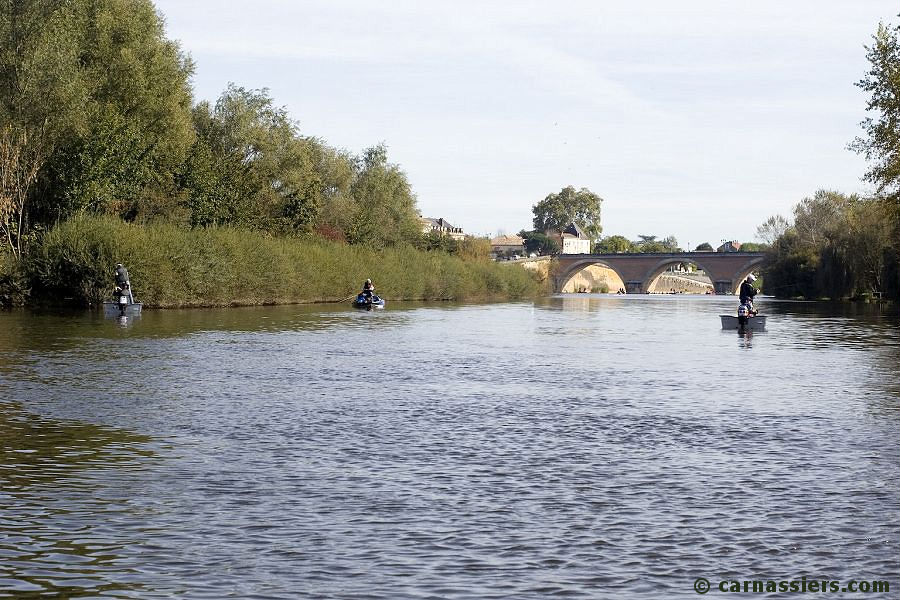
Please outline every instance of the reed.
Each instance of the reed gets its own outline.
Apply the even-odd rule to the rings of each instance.
[[[78,216],[46,232],[30,252],[24,266],[34,294],[52,303],[97,304],[112,293],[114,264],[121,262],[129,269],[136,298],[152,307],[178,307],[279,304],[338,301],[358,292],[364,279],[373,278],[379,294],[391,300],[494,300],[532,297],[547,291],[527,270],[486,261],[466,260],[438,251],[422,251],[409,247],[396,247],[378,251],[358,245],[352,246],[319,238],[275,237],[261,232],[234,228],[187,229],[167,224],[133,225],[111,217]]]

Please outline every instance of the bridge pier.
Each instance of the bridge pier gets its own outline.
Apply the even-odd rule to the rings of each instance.
[[[734,285],[733,281],[729,279],[727,280],[721,279],[723,280],[717,280],[713,282],[714,290],[716,295],[732,295],[734,292]]]
[[[627,294],[640,294],[644,293],[643,286],[643,282],[641,281],[629,280],[631,281],[625,281],[625,289]]]

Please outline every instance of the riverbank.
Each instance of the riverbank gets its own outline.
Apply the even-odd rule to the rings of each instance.
[[[373,278],[379,294],[390,300],[505,300],[539,296],[547,291],[543,283],[524,269],[510,269],[486,260],[466,260],[441,252],[420,251],[410,247],[396,247],[379,251],[310,237],[276,237],[255,231],[233,228],[186,229],[172,225],[133,225],[109,217],[80,217],[66,222],[44,234],[22,261],[12,261],[8,256],[0,258],[0,298],[7,307],[34,301],[48,305],[96,306],[112,293],[114,264],[121,262],[128,267],[136,298],[153,308],[271,305],[341,301],[357,293],[366,278]]]

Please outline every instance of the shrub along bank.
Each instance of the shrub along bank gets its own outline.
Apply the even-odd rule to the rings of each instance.
[[[420,251],[407,246],[376,250],[316,238],[276,237],[259,232],[233,228],[187,229],[172,225],[133,225],[111,217],[81,217],[70,220],[45,233],[19,264],[7,259],[0,267],[0,297],[9,296],[8,304],[21,304],[28,293],[45,304],[95,305],[112,295],[114,265],[121,261],[129,270],[137,299],[152,307],[179,307],[278,304],[337,301],[357,293],[366,278],[373,278],[379,294],[394,300],[495,300],[532,297],[546,290],[528,271],[483,260],[466,260],[440,252]]]

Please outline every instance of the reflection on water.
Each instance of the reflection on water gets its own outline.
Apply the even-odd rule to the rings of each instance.
[[[112,483],[127,484],[127,477],[136,475],[154,454],[146,445],[149,438],[106,427],[49,419],[25,412],[17,403],[0,403],[0,515],[0,593],[18,598],[55,596],[66,597],[88,593],[115,592],[119,595],[140,589],[135,583],[133,571],[120,569],[117,563],[124,540],[111,538],[104,530],[107,519],[129,519],[128,498],[114,498],[105,493]]]
[[[900,537],[896,508],[900,498],[900,394],[895,373],[900,360],[896,313],[807,303],[758,302],[768,319],[768,332],[740,335],[721,330],[718,313],[734,310],[734,299],[717,297],[580,295],[503,305],[399,305],[371,313],[333,306],[147,312],[127,328],[92,314],[50,315],[0,313],[0,389],[2,425],[0,459],[0,597],[21,597],[48,590],[117,597],[413,598],[692,597],[695,577],[777,578],[810,577],[886,579],[899,588],[896,566]]]
[[[139,466],[144,458],[152,456],[152,452],[140,446],[150,440],[147,436],[140,436],[106,427],[83,423],[56,421],[25,412],[18,403],[0,403],[0,479],[4,493],[12,493],[28,486],[47,484],[61,485],[78,481],[78,471],[100,467],[133,468]]]

